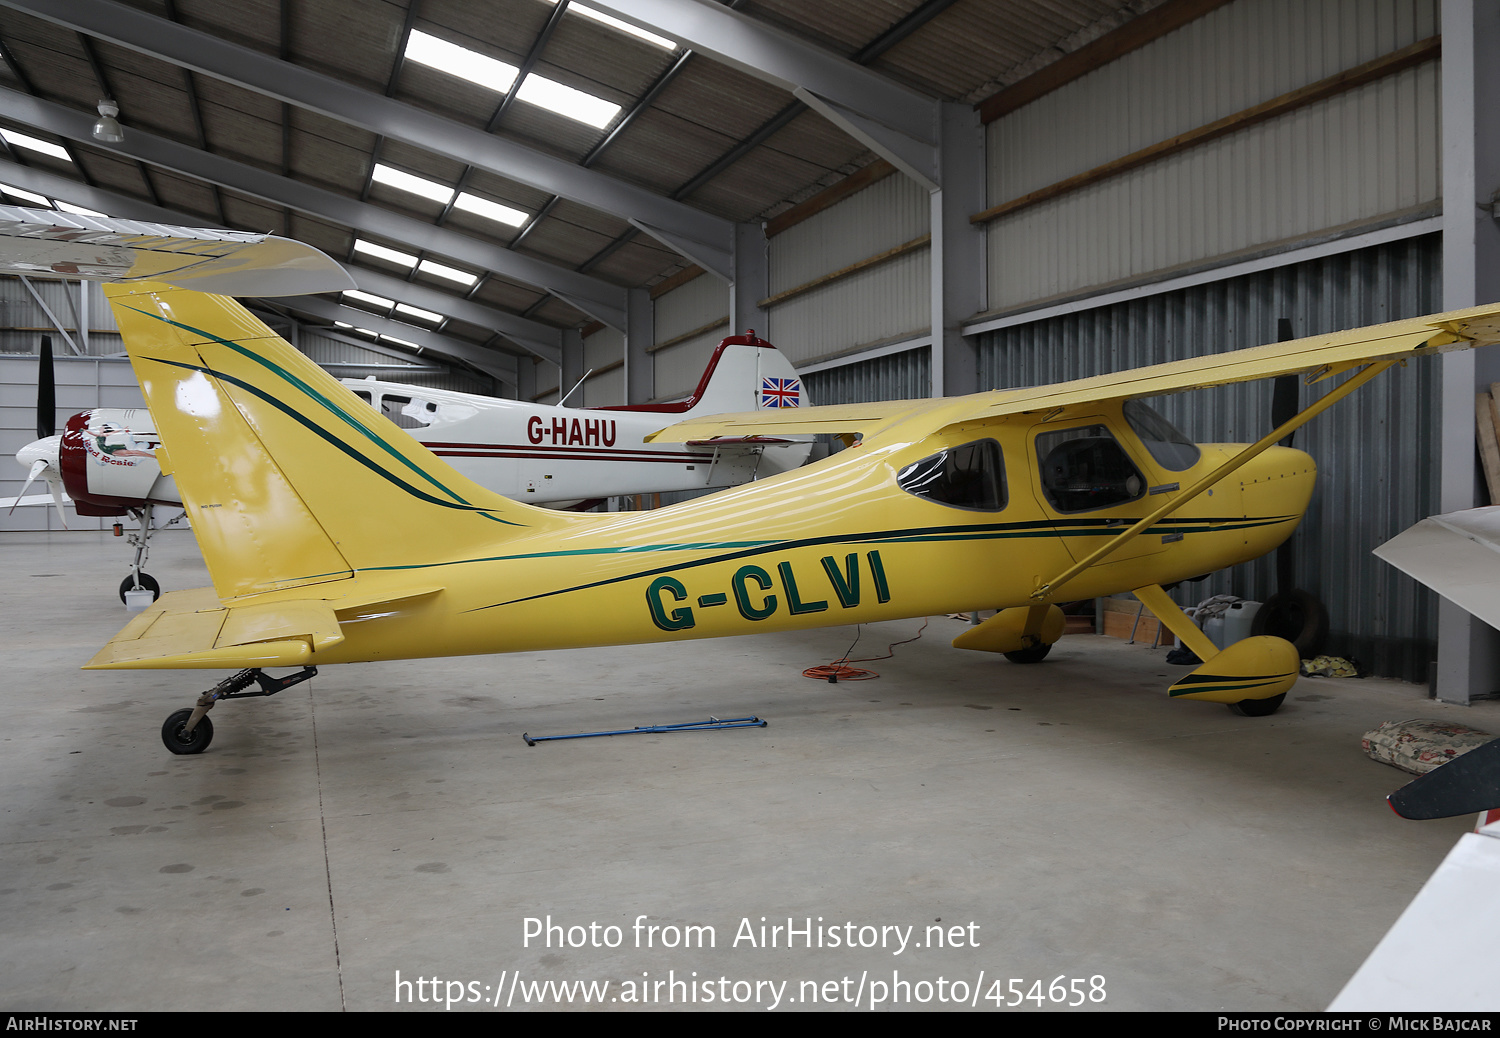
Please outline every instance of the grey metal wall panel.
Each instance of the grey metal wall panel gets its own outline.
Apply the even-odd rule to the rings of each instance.
[[[727,324],[656,352],[654,358],[655,400],[667,400],[688,395],[696,388],[716,347],[730,332]]]
[[[729,286],[712,275],[704,274],[693,279],[654,300],[654,343],[661,343],[698,328],[729,313]]]
[[[783,302],[770,310],[768,338],[795,363],[806,363],[858,349],[925,334],[930,328],[930,250],[924,247]]]
[[[1439,198],[1438,64],[1432,61],[990,223],[989,227],[989,306],[999,310],[1431,204]],[[988,203],[999,204],[1406,46],[1438,32],[1436,0],[1238,0],[988,125]]]
[[[52,330],[51,322],[18,277],[0,277],[0,352],[35,352],[38,335]],[[104,296],[100,283],[88,282],[88,323],[90,331],[90,355],[98,356],[120,351],[122,347],[112,309]],[[30,283],[77,343],[77,324],[81,312],[79,304],[79,282],[33,278]],[[53,330],[54,350],[60,354],[70,351],[59,335]]]
[[[770,293],[778,293],[887,250],[927,233],[930,228],[930,196],[923,188],[901,174],[886,177],[770,239],[768,246]]]
[[[805,392],[814,404],[825,405],[920,398],[928,395],[930,388],[930,349],[924,347],[802,375]]]
[[[796,363],[804,363],[857,349],[925,333],[930,325],[930,250],[921,248],[772,306],[765,335]],[[930,230],[930,195],[913,181],[897,173],[884,178],[776,236],[769,241],[769,277],[771,294],[794,288],[918,238]]]
[[[1437,509],[1439,370],[1435,357],[1388,373],[1299,432],[1294,445],[1311,453],[1320,466],[1319,486],[1305,520],[1294,537],[1297,584],[1317,594],[1328,606],[1331,628],[1329,652],[1356,657],[1379,674],[1421,681],[1436,648],[1436,598],[1370,554],[1373,548]],[[1003,329],[979,336],[980,386],[1002,388],[1044,384],[1275,341],[1278,317],[1289,317],[1299,337],[1435,312],[1441,303],[1441,236],[1429,235]],[[1249,442],[1269,431],[1271,384],[1258,381],[1152,400],[1171,421],[1200,442]],[[1274,560],[1269,556],[1181,589],[1177,596],[1183,603],[1223,592],[1261,601],[1275,591]],[[1302,388],[1304,405],[1327,390],[1320,385]]]
[[[623,367],[613,367],[624,359],[624,336],[621,331],[606,327],[583,339],[584,353],[584,368],[595,372],[585,383],[581,391],[583,399],[576,402],[584,406],[612,406],[626,404]]]

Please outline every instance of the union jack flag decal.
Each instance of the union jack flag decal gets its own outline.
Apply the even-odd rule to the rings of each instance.
[[[800,379],[795,378],[787,379],[763,377],[760,398],[760,408],[795,408],[800,406]]]

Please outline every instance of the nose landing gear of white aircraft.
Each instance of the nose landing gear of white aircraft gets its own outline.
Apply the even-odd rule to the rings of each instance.
[[[199,696],[194,708],[175,711],[165,721],[162,728],[163,743],[172,754],[185,755],[201,753],[208,747],[213,735],[213,727],[206,715],[220,699],[271,696],[313,677],[317,672],[316,667],[308,666],[298,672],[279,678],[270,677],[258,668],[242,670]],[[257,691],[244,691],[256,682],[261,688]]]
[[[149,552],[149,541],[153,531],[152,524],[154,505],[148,502],[143,507],[130,509],[130,514],[138,521],[139,529],[126,535],[123,531],[122,525],[117,523],[114,528],[115,536],[128,536],[128,541],[136,550],[131,566],[131,573],[120,583],[119,594],[122,602],[128,603],[127,592],[135,590],[150,590],[153,602],[160,597],[160,586],[156,579],[142,570]],[[184,518],[187,512],[183,511],[165,523],[161,527],[172,526]]]

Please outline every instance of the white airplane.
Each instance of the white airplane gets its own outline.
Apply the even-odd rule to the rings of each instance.
[[[726,488],[800,467],[812,451],[812,438],[747,437],[681,445],[648,445],[643,438],[667,422],[734,411],[799,407],[809,403],[791,363],[776,348],[750,331],[721,341],[692,396],[679,402],[599,408],[575,408],[486,397],[375,380],[343,380],[346,385],[476,482],[506,497],[557,508],[587,507],[611,496]],[[181,498],[170,475],[163,475],[155,453],[160,443],[148,409],[98,408],[72,415],[61,435],[53,433],[50,345],[45,344],[39,373],[38,438],[15,454],[29,475],[18,497],[0,499],[0,509],[54,503],[67,526],[62,504],[67,501],[81,517],[134,517],[140,528],[128,535],[135,552],[130,574],[120,584],[121,601],[133,590],[160,594],[159,582],[143,571],[153,530],[181,520]],[[279,238],[80,217],[0,205],[0,270],[31,275],[95,276],[163,266],[172,251],[204,270],[204,277],[231,276],[249,248],[278,247]],[[49,485],[49,495],[25,494],[38,477]],[[173,520],[157,525],[157,508],[180,510]]]

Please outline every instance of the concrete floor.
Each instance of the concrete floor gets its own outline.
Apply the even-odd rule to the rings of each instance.
[[[84,673],[77,669],[127,618],[116,597],[126,546],[91,533],[0,537],[10,596],[0,616],[6,678],[0,748],[0,1008],[8,1010],[419,1009],[457,997],[454,1009],[522,1007],[534,982],[609,981],[606,998],[723,999],[744,1008],[813,1008],[808,999],[896,997],[976,1000],[981,1009],[1062,983],[1087,1009],[1318,1010],[1325,1008],[1472,820],[1404,823],[1382,801],[1406,777],[1361,755],[1360,734],[1385,720],[1438,716],[1500,732],[1500,701],[1463,709],[1426,701],[1424,688],[1388,681],[1304,679],[1273,718],[1241,718],[1216,705],[1168,701],[1163,652],[1096,637],[1067,638],[1040,667],[950,648],[960,623],[934,617],[921,638],[877,664],[878,680],[827,685],[799,673],[844,652],[852,629],[665,645],[333,668],[281,696],[220,705],[214,745],[201,757],[171,757],[158,740],[163,719],[221,676],[211,672]],[[768,729],[525,744],[521,737],[705,718],[765,716]],[[162,535],[149,567],[169,590],[208,583],[190,534]],[[759,946],[764,925],[812,922],[825,947]],[[874,655],[920,628],[921,620],[866,627],[856,655]],[[833,935],[869,940],[911,929],[910,947],[829,948]],[[661,948],[689,925],[714,927],[715,948]],[[526,940],[526,920],[550,917],[585,946],[566,947],[567,932]],[[927,947],[936,927],[962,947]]]

